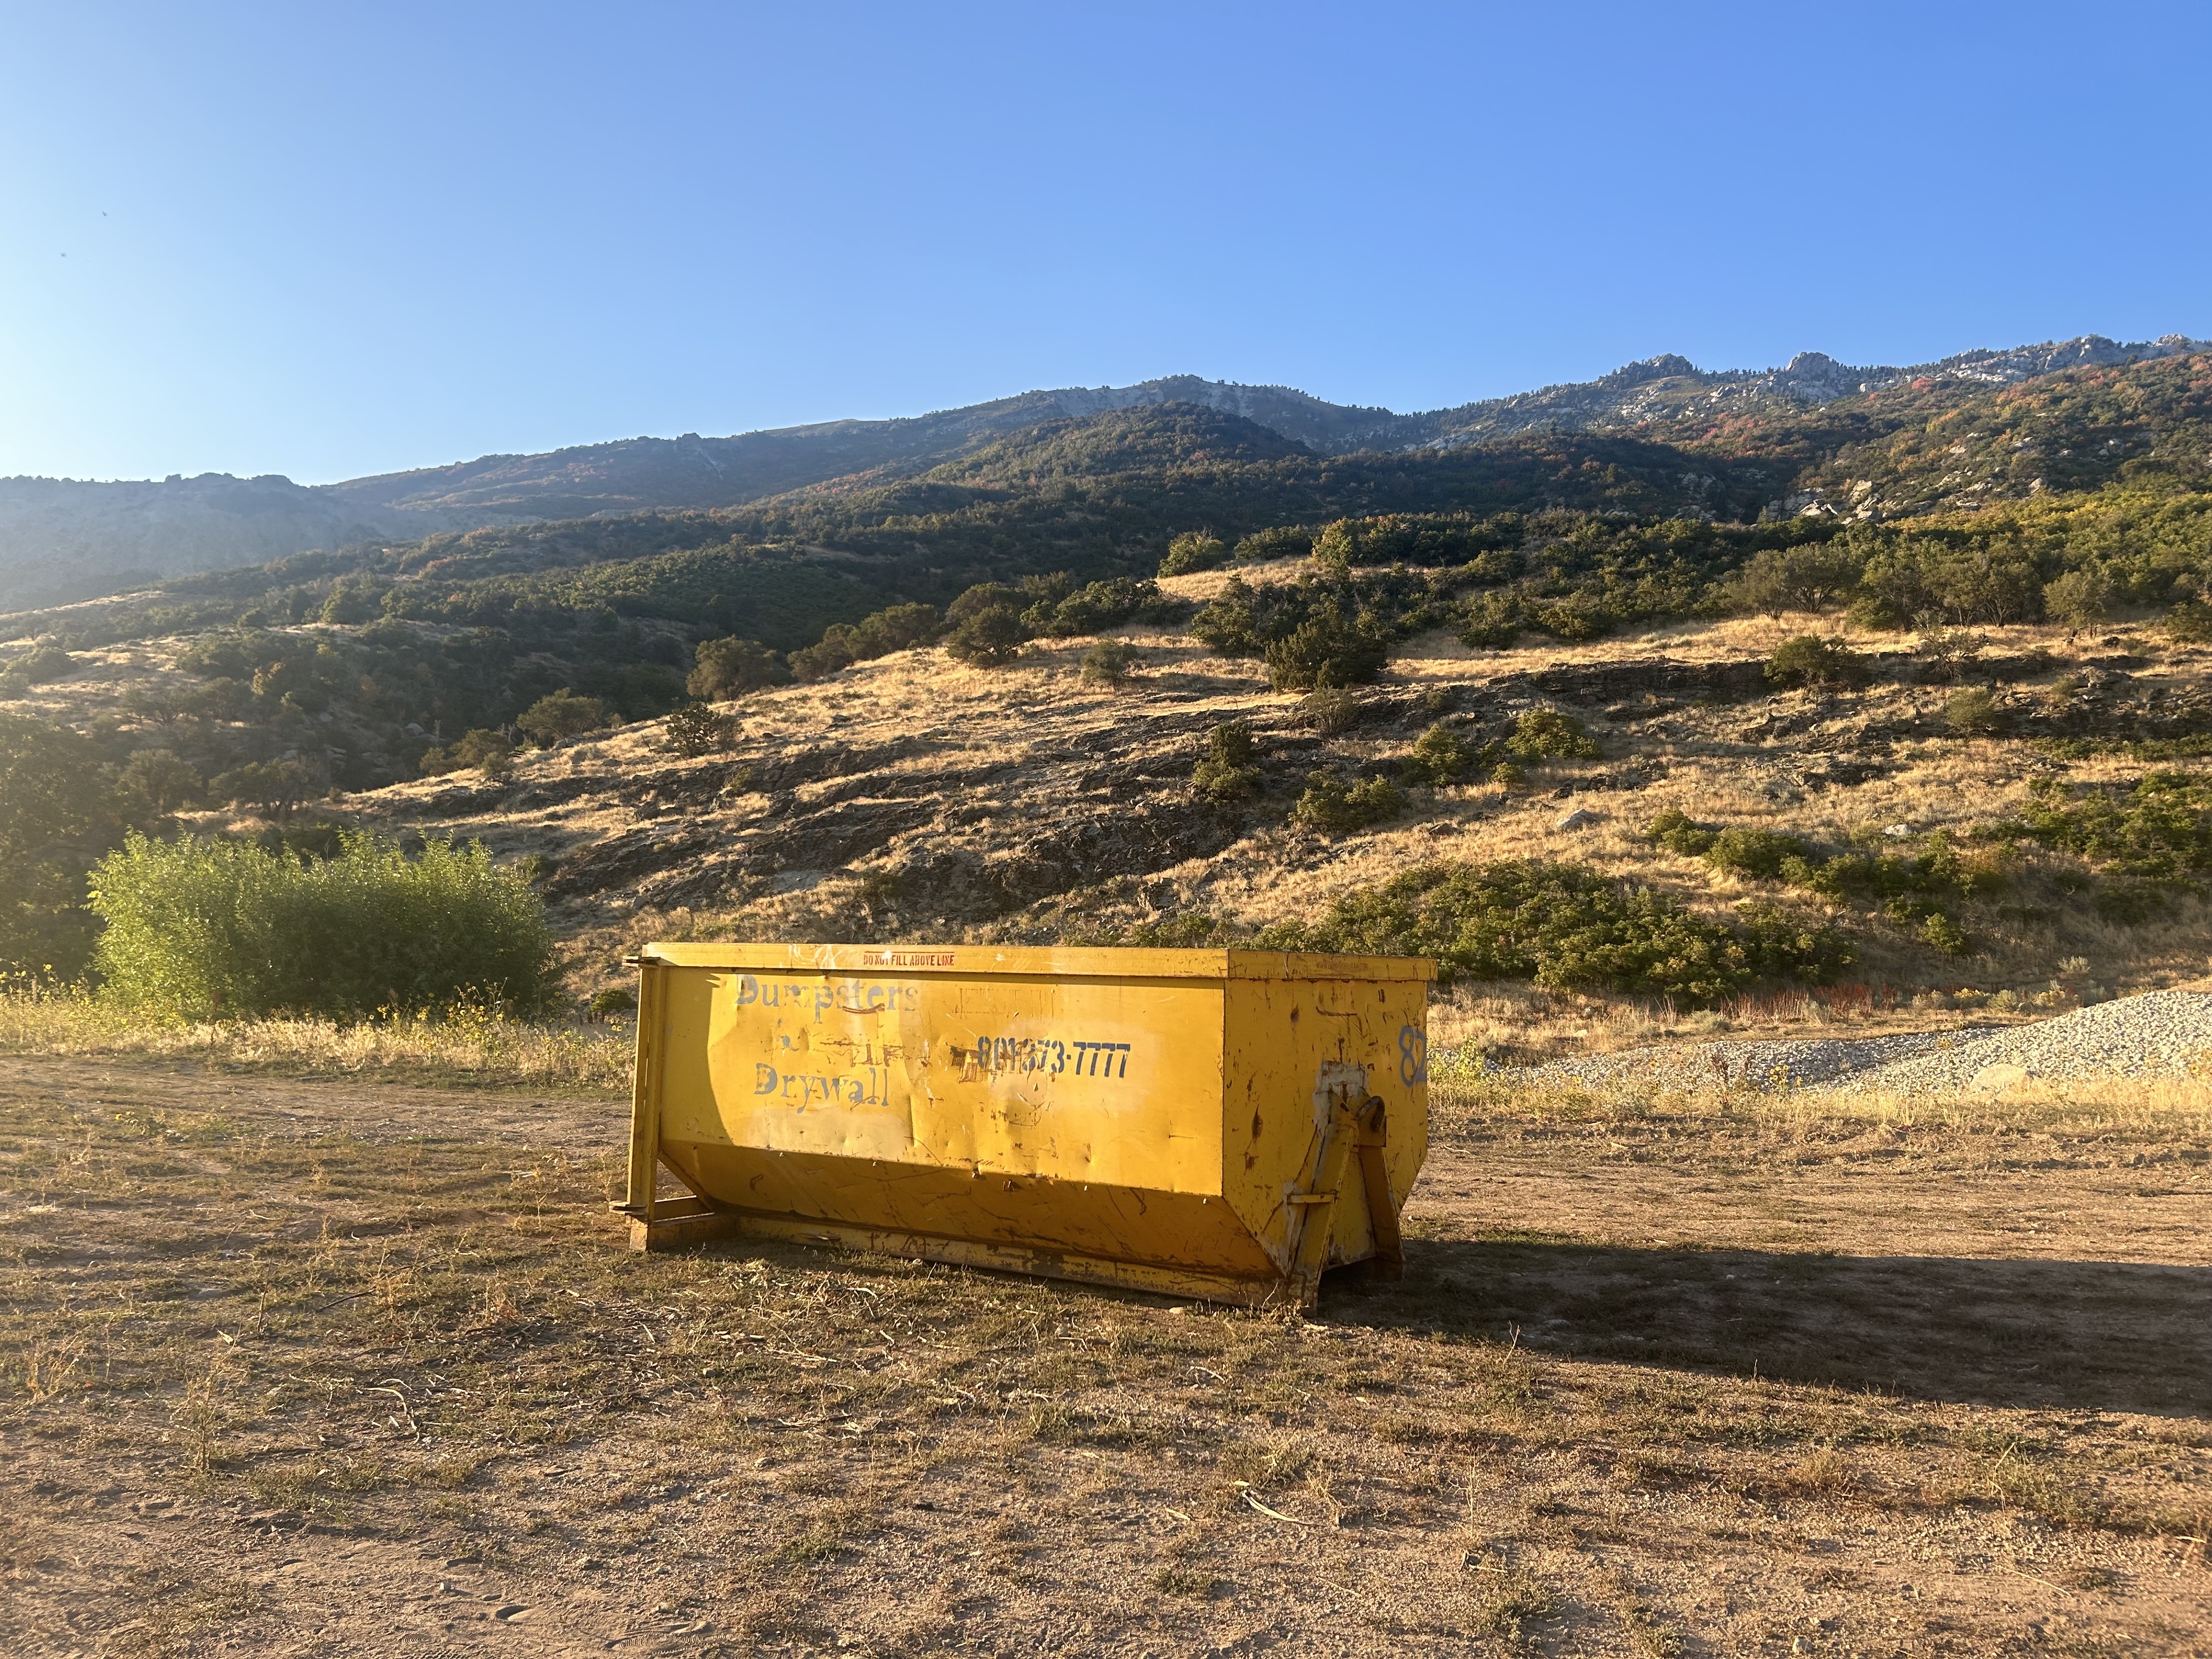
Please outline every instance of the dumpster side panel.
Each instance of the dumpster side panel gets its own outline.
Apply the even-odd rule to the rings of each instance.
[[[695,1188],[753,1214],[859,1227],[875,1233],[913,1234],[919,1239],[964,1239],[1033,1251],[1246,1279],[1273,1281],[1277,1272],[1231,1206],[1217,1196],[991,1174],[908,1163],[700,1144],[674,1148],[670,1161]],[[912,1253],[931,1253],[919,1242]]]
[[[1426,980],[1382,981],[1252,979],[1232,983],[1228,1008],[1228,1085],[1224,1101],[1223,1134],[1229,1200],[1281,1270],[1289,1272],[1297,1224],[1291,1198],[1315,1187],[1333,1095],[1379,1096],[1384,1101],[1389,1139],[1382,1156],[1392,1193],[1401,1206],[1428,1150],[1425,1033]],[[1335,1201],[1326,1207],[1332,1237],[1326,1260],[1330,1266],[1364,1259],[1375,1253],[1374,1231],[1362,1184],[1355,1176],[1340,1181]]]
[[[1218,981],[1055,979],[1038,976],[884,974],[669,969],[661,1091],[660,1144],[745,1147],[1217,1196],[1221,1186],[1220,1113],[1224,989]]]

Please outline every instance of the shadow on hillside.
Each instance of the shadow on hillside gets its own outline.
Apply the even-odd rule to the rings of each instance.
[[[2212,1413],[2212,1268],[2094,1261],[1874,1257],[1408,1239],[1407,1278],[1396,1285],[1361,1287],[1353,1275],[1332,1276],[1320,1316],[1329,1322],[1406,1328],[1519,1341],[1534,1351],[2003,1407],[2187,1413]]]

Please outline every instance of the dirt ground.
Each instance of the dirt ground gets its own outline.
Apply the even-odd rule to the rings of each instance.
[[[22,1655],[884,1654],[2202,1654],[2212,1652],[2212,1127],[2202,1119],[2035,1127],[1972,1119],[1886,1127],[1721,1103],[1608,1116],[1479,1100],[1439,1112],[1439,1142],[1408,1211],[1409,1275],[1399,1286],[1332,1285],[1313,1320],[1230,1312],[909,1263],[742,1243],[673,1257],[632,1257],[609,1213],[624,1108],[608,1100],[292,1081],[171,1064],[0,1060],[0,1625]]]

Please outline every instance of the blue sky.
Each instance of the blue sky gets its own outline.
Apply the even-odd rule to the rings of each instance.
[[[2192,6],[1152,5],[5,5],[0,69],[0,472],[106,477],[278,471],[306,482],[613,438],[914,413],[1036,388],[1192,372],[1410,410],[1577,379],[1669,349],[1710,367],[1767,366],[1805,349],[1885,363],[2074,334],[2212,336],[2212,127],[2203,81],[2212,9]]]

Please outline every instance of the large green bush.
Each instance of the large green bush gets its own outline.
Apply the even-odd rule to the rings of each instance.
[[[2088,787],[2071,792],[2046,779],[2032,784],[2032,804],[2020,818],[1997,826],[1997,835],[2031,838],[2048,847],[2076,854],[2124,881],[2169,884],[2185,890],[2199,890],[2196,878],[2212,873],[2212,774],[2152,772],[2131,786]]]
[[[67,977],[81,971],[91,943],[90,919],[80,907],[86,872],[97,858],[120,842],[127,826],[149,816],[144,797],[134,790],[118,789],[97,744],[74,731],[24,716],[0,713],[0,971]]]
[[[1309,784],[1292,809],[1292,820],[1322,831],[1342,832],[1370,827],[1401,816],[1409,804],[1405,794],[1382,776],[1370,777],[1349,783],[1337,775],[1323,769],[1310,774]]]
[[[134,834],[92,870],[89,908],[106,922],[94,958],[109,998],[160,1016],[191,1019],[295,1013],[348,1018],[479,1001],[528,1012],[547,1000],[554,942],[541,905],[520,870],[495,866],[481,843],[430,842],[417,859],[365,836],[346,834],[337,856],[320,860],[239,842],[191,837],[167,843]]]
[[[1158,569],[1158,575],[1167,577],[1213,569],[1226,562],[1231,554],[1229,545],[1208,531],[1188,531],[1172,538]]]
[[[1272,687],[1278,690],[1308,690],[1343,687],[1370,682],[1379,676],[1387,661],[1387,641],[1358,618],[1348,617],[1335,606],[1323,606],[1281,639],[1269,643],[1263,651]]]
[[[1263,948],[1435,957],[1441,979],[1527,979],[1551,988],[1603,989],[1711,1003],[1765,977],[1825,980],[1849,963],[1851,955],[1832,928],[1795,921],[1771,906],[1751,907],[1738,927],[1700,917],[1648,889],[1613,882],[1577,865],[1510,860],[1480,865],[1443,861],[1416,868],[1382,886],[1340,897],[1319,921],[1278,923],[1258,936]]]
[[[1943,907],[1962,899],[1987,896],[2003,889],[2013,878],[2014,860],[2002,845],[1961,852],[1941,832],[1929,837],[1925,850],[1916,853],[1844,852],[1830,855],[1792,834],[1743,827],[1718,830],[1698,823],[1679,810],[1670,809],[1656,817],[1644,831],[1647,838],[1682,856],[1701,858],[1714,868],[1740,876],[1777,881],[1835,902],[1879,904],[1886,917],[1900,927],[1917,928],[1923,939],[1951,955],[1966,951],[1966,936]]]
[[[696,653],[696,664],[686,683],[690,695],[708,702],[730,701],[748,692],[779,684],[789,676],[783,658],[756,640],[728,637],[702,642]]]
[[[1765,665],[1765,674],[1769,682],[1785,686],[1846,686],[1858,683],[1865,675],[1864,661],[1841,641],[1804,633],[1784,641],[1776,649]]]

